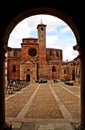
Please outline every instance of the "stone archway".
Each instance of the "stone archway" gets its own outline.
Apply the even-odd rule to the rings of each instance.
[[[39,14],[43,14],[41,13],[52,15],[58,17],[63,20],[70,26],[74,33],[76,38],[77,43],[81,42],[80,41],[80,36],[78,30],[73,22],[69,17],[64,14],[63,13],[63,12],[58,11],[54,9],[48,8],[33,8],[35,9],[30,9],[24,12],[23,12],[15,17],[10,23],[6,29],[3,37],[3,43],[5,43],[4,46],[5,49],[7,49],[8,39],[10,34],[13,29],[19,22],[27,17],[29,17],[33,15]],[[4,124],[5,114],[4,115],[4,111],[5,110],[1,109],[1,113],[0,117],[1,116],[3,117],[1,121],[0,121],[3,125]],[[83,115],[84,114],[85,116],[85,113],[83,107],[85,108],[82,104],[82,109],[83,113],[82,114],[83,118],[81,120],[81,124],[84,124],[85,119]],[[81,68],[83,75],[84,75],[83,68],[84,70],[84,66],[83,62],[84,62],[83,58],[85,58],[84,55],[81,59],[81,64],[82,62],[81,66],[82,64],[82,70]],[[0,75],[2,78],[3,81],[3,75],[4,69],[1,68],[0,71]],[[0,66],[1,64],[4,68],[4,60],[0,60]],[[81,85],[83,89],[84,78],[83,78],[84,76],[82,76],[82,85]],[[2,58],[4,57],[5,53],[5,51],[2,56]],[[4,106],[2,102],[2,104],[2,109]],[[3,98],[1,95],[2,99],[3,101]],[[79,50],[80,52],[80,49],[76,49]],[[3,51],[3,48],[2,49]],[[2,85],[3,87],[3,84]]]

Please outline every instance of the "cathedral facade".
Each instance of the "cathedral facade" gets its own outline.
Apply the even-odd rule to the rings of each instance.
[[[44,78],[48,80],[59,78],[60,78],[61,67],[62,63],[62,51],[61,49],[51,48],[46,48],[46,25],[41,23],[37,27],[38,34],[38,38],[24,38],[22,39],[21,48],[10,48],[8,49],[7,60],[7,80],[24,80],[29,82],[31,81],[33,82],[40,79],[40,78]]]

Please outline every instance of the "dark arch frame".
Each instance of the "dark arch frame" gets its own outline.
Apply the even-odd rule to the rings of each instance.
[[[60,11],[53,8],[42,7],[40,8],[36,7],[38,8],[32,8],[25,11],[19,14],[13,19],[12,19],[10,23],[7,23],[7,26],[4,31],[5,31],[2,36],[1,41],[2,39],[2,44],[3,44],[5,49],[6,47],[7,49],[9,36],[12,31],[17,24],[21,21],[28,17],[32,16],[33,15],[42,14],[46,14],[54,16],[59,18],[66,22],[70,27],[72,30],[76,38],[77,44],[80,43],[80,34],[78,33],[81,33],[81,30],[78,30],[79,28],[78,29],[76,25],[69,16],[71,14],[67,15]],[[82,119],[81,121],[83,125],[85,122],[84,118],[83,118],[84,116],[82,115]],[[83,69],[82,70],[85,68],[83,67],[85,64],[83,64],[83,61],[84,57],[80,60],[82,61],[82,65],[81,65]],[[81,87],[83,87],[83,85],[84,79],[82,74],[82,83]],[[82,114],[83,114],[84,113],[85,115],[85,113],[83,109],[83,106],[82,108],[82,112],[83,110]],[[85,70],[84,73],[83,71],[82,71],[84,75]],[[82,38],[83,40],[83,35]],[[83,46],[82,44],[81,47]],[[84,100],[83,101],[84,103]]]
[[[5,31],[3,38],[3,42],[5,45],[4,46],[6,49],[8,45],[8,41],[10,33],[11,33],[16,25],[20,22],[26,18],[34,15],[45,14],[54,16],[60,18],[62,20],[66,23],[67,23],[67,24],[72,30],[75,36],[77,43],[79,43],[80,39],[79,31],[78,30],[74,23],[71,19],[72,18],[70,18],[65,14],[62,12],[52,8],[43,7],[45,8],[42,7],[40,8],[35,8],[27,10],[26,11],[21,13],[14,18],[8,25]]]

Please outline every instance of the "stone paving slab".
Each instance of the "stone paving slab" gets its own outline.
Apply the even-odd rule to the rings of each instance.
[[[20,122],[13,122],[12,125],[12,129],[15,130],[75,130],[75,129],[74,125],[71,124],[67,122],[55,123],[34,123],[30,122],[32,123],[24,122],[26,123]]]
[[[57,85],[57,86],[52,84],[52,86],[48,87],[50,85],[46,85],[46,87],[44,83],[39,89],[38,92],[33,100],[30,104],[31,105],[29,109],[28,108],[29,104],[30,103],[26,103],[30,101],[30,98],[33,93],[37,87],[37,85],[35,84],[33,85],[32,83],[32,86],[27,87],[23,89],[23,90],[18,93],[17,92],[14,96],[8,97],[6,97],[6,101],[8,104],[6,111],[8,116],[7,117],[12,124],[12,130],[75,130],[75,127],[78,123],[78,121],[75,121],[72,119],[78,119],[76,115],[75,118],[74,117],[76,109],[74,110],[73,108],[74,111],[73,118],[65,118],[68,112],[66,110],[66,112],[65,116],[62,116],[59,111],[61,111],[61,106],[60,105],[56,107],[57,112],[57,114],[61,115],[61,118],[58,117],[60,116],[56,116],[56,118],[53,118],[55,117],[55,113],[52,119],[50,116],[47,116],[48,121],[47,122],[46,117],[43,117],[41,122],[40,120],[40,118],[41,120],[40,115],[43,112],[43,116],[45,114],[45,115],[49,112],[49,115],[50,114],[56,112],[54,108],[56,108],[53,106],[60,104],[60,100],[62,101],[61,104],[62,106],[62,103],[65,107],[67,106],[68,111],[70,110],[71,113],[71,107],[69,108],[70,105],[75,104],[75,101],[77,102],[79,101],[79,100],[78,96],[74,95],[74,96],[71,97],[71,95],[73,95],[73,93],[64,89],[61,87]],[[14,114],[19,108],[19,106],[22,106],[20,113],[25,116],[18,116],[19,112],[16,116],[10,116],[10,113],[13,111],[14,111]],[[37,108],[37,118],[33,115],[34,108]],[[9,106],[9,104],[13,103],[14,100],[15,100],[15,106],[17,107],[13,107],[13,105]],[[39,108],[45,108],[46,105],[46,109],[41,109],[44,111],[41,111],[42,110],[36,107],[43,106]],[[65,109],[62,109],[63,110],[62,113],[65,113]],[[27,112],[23,114],[24,111],[21,110],[25,110]],[[75,88],[71,88],[70,88],[71,91]],[[22,102],[18,99],[22,99],[23,98]],[[54,111],[50,112],[49,111],[50,110],[50,109]],[[30,110],[32,111],[30,114],[29,111]],[[78,94],[77,91],[76,89],[76,94]],[[54,91],[52,95],[52,93],[53,89]],[[76,99],[78,99],[74,101],[74,98]],[[10,110],[9,108],[11,108],[11,112]],[[73,107],[76,108],[76,106]],[[36,111],[34,112],[35,114],[36,112]],[[56,99],[58,100],[53,100]],[[13,115],[13,113],[11,114],[12,115]],[[65,120],[68,119],[70,120]],[[53,96],[54,94],[54,98]],[[25,105],[27,104],[27,106]],[[53,105],[54,103],[55,105]],[[52,109],[51,107],[52,105]],[[27,108],[28,110],[26,110]],[[53,119],[53,121],[51,120]],[[14,108],[16,109],[13,109]],[[78,115],[78,112],[77,113]]]

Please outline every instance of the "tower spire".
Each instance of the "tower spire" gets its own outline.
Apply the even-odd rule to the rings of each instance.
[[[41,20],[41,25],[42,23],[42,18]]]

